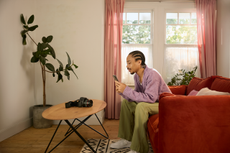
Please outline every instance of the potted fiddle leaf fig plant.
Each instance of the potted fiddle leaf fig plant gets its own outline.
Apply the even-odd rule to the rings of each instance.
[[[36,43],[29,33],[35,31],[38,27],[38,25],[31,25],[34,21],[34,15],[31,15],[27,21],[25,19],[23,14],[21,14],[20,19],[23,26],[23,30],[21,32],[22,39],[22,43],[23,45],[27,45],[27,38],[29,37],[36,46],[36,51],[32,52],[32,56],[30,62],[33,63],[39,63],[39,64],[41,68],[41,72],[43,88],[43,105],[35,105],[33,108],[33,126],[36,128],[44,128],[52,126],[52,121],[44,119],[42,116],[42,112],[46,109],[52,105],[46,105],[46,72],[54,76],[52,77],[57,77],[57,82],[62,81],[63,83],[63,75],[67,77],[68,80],[70,80],[70,72],[73,72],[74,75],[78,78],[75,72],[74,72],[74,68],[77,69],[78,67],[71,59],[68,53],[67,54],[66,52],[68,61],[66,65],[64,66],[62,62],[56,58],[56,54],[54,49],[51,45],[52,39],[53,41],[53,36],[51,35],[42,37],[42,42],[40,42]],[[59,64],[58,68],[55,69],[54,65],[50,62],[49,63],[49,58],[54,59],[55,62],[56,60],[58,65]]]

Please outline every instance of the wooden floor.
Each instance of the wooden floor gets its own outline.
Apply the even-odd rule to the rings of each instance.
[[[5,140],[1,142],[0,143],[0,153],[44,153],[49,142],[57,126],[58,125],[54,125],[50,128],[44,129],[36,129],[32,127],[29,128]],[[74,133],[70,136],[51,153],[79,153],[84,144],[84,142]],[[119,120],[105,120],[103,124],[104,127],[109,135],[110,140],[111,139],[118,139],[117,135],[118,133]],[[82,125],[78,130],[78,131],[86,140],[92,138],[101,139],[105,139],[105,138],[97,133],[86,126]],[[49,149],[53,147],[63,139],[66,132],[69,126],[67,125],[61,125],[52,143]],[[104,131],[100,125],[93,125],[92,127],[100,132],[100,133],[105,134]]]

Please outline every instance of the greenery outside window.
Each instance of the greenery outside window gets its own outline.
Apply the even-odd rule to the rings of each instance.
[[[126,68],[126,58],[129,53],[134,50],[138,50],[142,51],[145,55],[146,59],[146,64],[150,67],[152,67],[152,58],[153,38],[152,40],[153,32],[153,11],[151,10],[140,10],[136,11],[126,10],[123,14],[123,24],[122,45],[122,57],[121,55],[122,61],[122,82],[130,86],[134,86],[134,82],[133,75],[130,75]]]
[[[164,63],[164,74],[166,77],[166,82],[169,82],[173,76],[177,73],[179,69],[183,69],[186,71],[188,71],[197,66],[198,66],[195,76],[199,76],[199,57],[197,45],[197,26],[196,13],[194,12],[166,12],[165,33],[165,42]]]
[[[166,13],[166,44],[197,44],[197,34],[196,17],[196,13]]]

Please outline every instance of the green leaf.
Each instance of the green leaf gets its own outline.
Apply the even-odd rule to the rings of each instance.
[[[53,77],[55,77],[55,73],[53,73]]]
[[[73,69],[71,70],[77,78],[78,80],[78,77],[74,71]]]
[[[78,77],[72,68],[68,63],[66,66],[66,69],[72,71],[77,78],[78,78]]]
[[[51,71],[54,72],[55,70],[54,66],[50,63],[48,63],[44,65]]]
[[[26,29],[30,28],[26,25],[22,26]]]
[[[41,51],[41,56],[46,57],[47,57],[47,56],[49,53],[49,49]]]
[[[61,79],[63,83],[63,77],[60,72],[59,74],[58,72],[58,78],[57,82],[59,82]]]
[[[68,64],[70,65],[71,64],[71,60],[69,54],[66,52],[68,59]]]
[[[70,64],[66,64],[66,65],[65,69],[70,70],[71,70],[71,68]]]
[[[24,30],[22,31],[21,32],[21,36],[24,37],[24,36],[28,31],[29,30]]]
[[[34,15],[31,15],[27,23],[28,24],[29,24],[33,23],[34,19]]]
[[[43,42],[42,45],[43,49],[46,49],[48,46],[48,44]]]
[[[46,61],[46,59],[44,57],[40,56],[40,58],[39,58],[41,63],[44,65],[45,65]]]
[[[57,59],[57,61],[58,61],[60,66],[59,67],[59,71],[63,71],[63,66],[62,62]]]
[[[34,63],[38,62],[39,60],[39,58],[36,58],[34,55],[31,59],[31,62]]]
[[[53,58],[56,59],[56,55],[54,49],[52,47],[52,45],[51,47],[48,43],[47,45]]]
[[[33,26],[28,28],[29,31],[34,31],[38,26],[39,25],[35,25]]]
[[[68,71],[69,70],[65,70],[64,75],[65,73],[65,77],[66,75],[68,80],[70,79],[70,75]]]
[[[21,36],[23,37],[22,42],[23,45],[26,45],[27,44],[26,39],[26,35]]]
[[[42,51],[43,49],[43,47],[41,43],[38,43],[37,47],[37,51]]]
[[[25,19],[22,13],[20,17],[21,23],[26,24]]]
[[[47,38],[46,37],[42,37],[43,44],[44,43],[46,43],[47,42]]]
[[[33,56],[36,56],[34,57],[39,58],[40,54],[40,51],[35,51],[37,52],[33,52]]]
[[[50,43],[52,41],[53,37],[52,35],[51,35],[47,37],[47,43]]]
[[[63,71],[63,66],[60,65],[59,67],[59,71]]]
[[[78,68],[78,66],[74,64],[73,64],[76,69]]]

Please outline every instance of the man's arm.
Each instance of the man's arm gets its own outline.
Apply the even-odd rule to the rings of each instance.
[[[126,87],[122,94],[123,94],[123,98],[124,96],[128,99],[131,99],[131,101],[142,102],[146,102],[153,103],[158,99],[159,95],[159,83],[161,83],[157,80],[150,79],[152,80],[148,80],[146,88],[144,94],[143,92],[139,92],[131,89],[130,87]]]
[[[119,93],[123,98],[131,102],[132,101],[136,101],[132,99],[131,99],[122,93]],[[126,86],[126,88],[130,88],[128,89],[136,92],[138,92],[137,84],[136,86],[135,84],[135,89],[134,90],[130,87]]]

